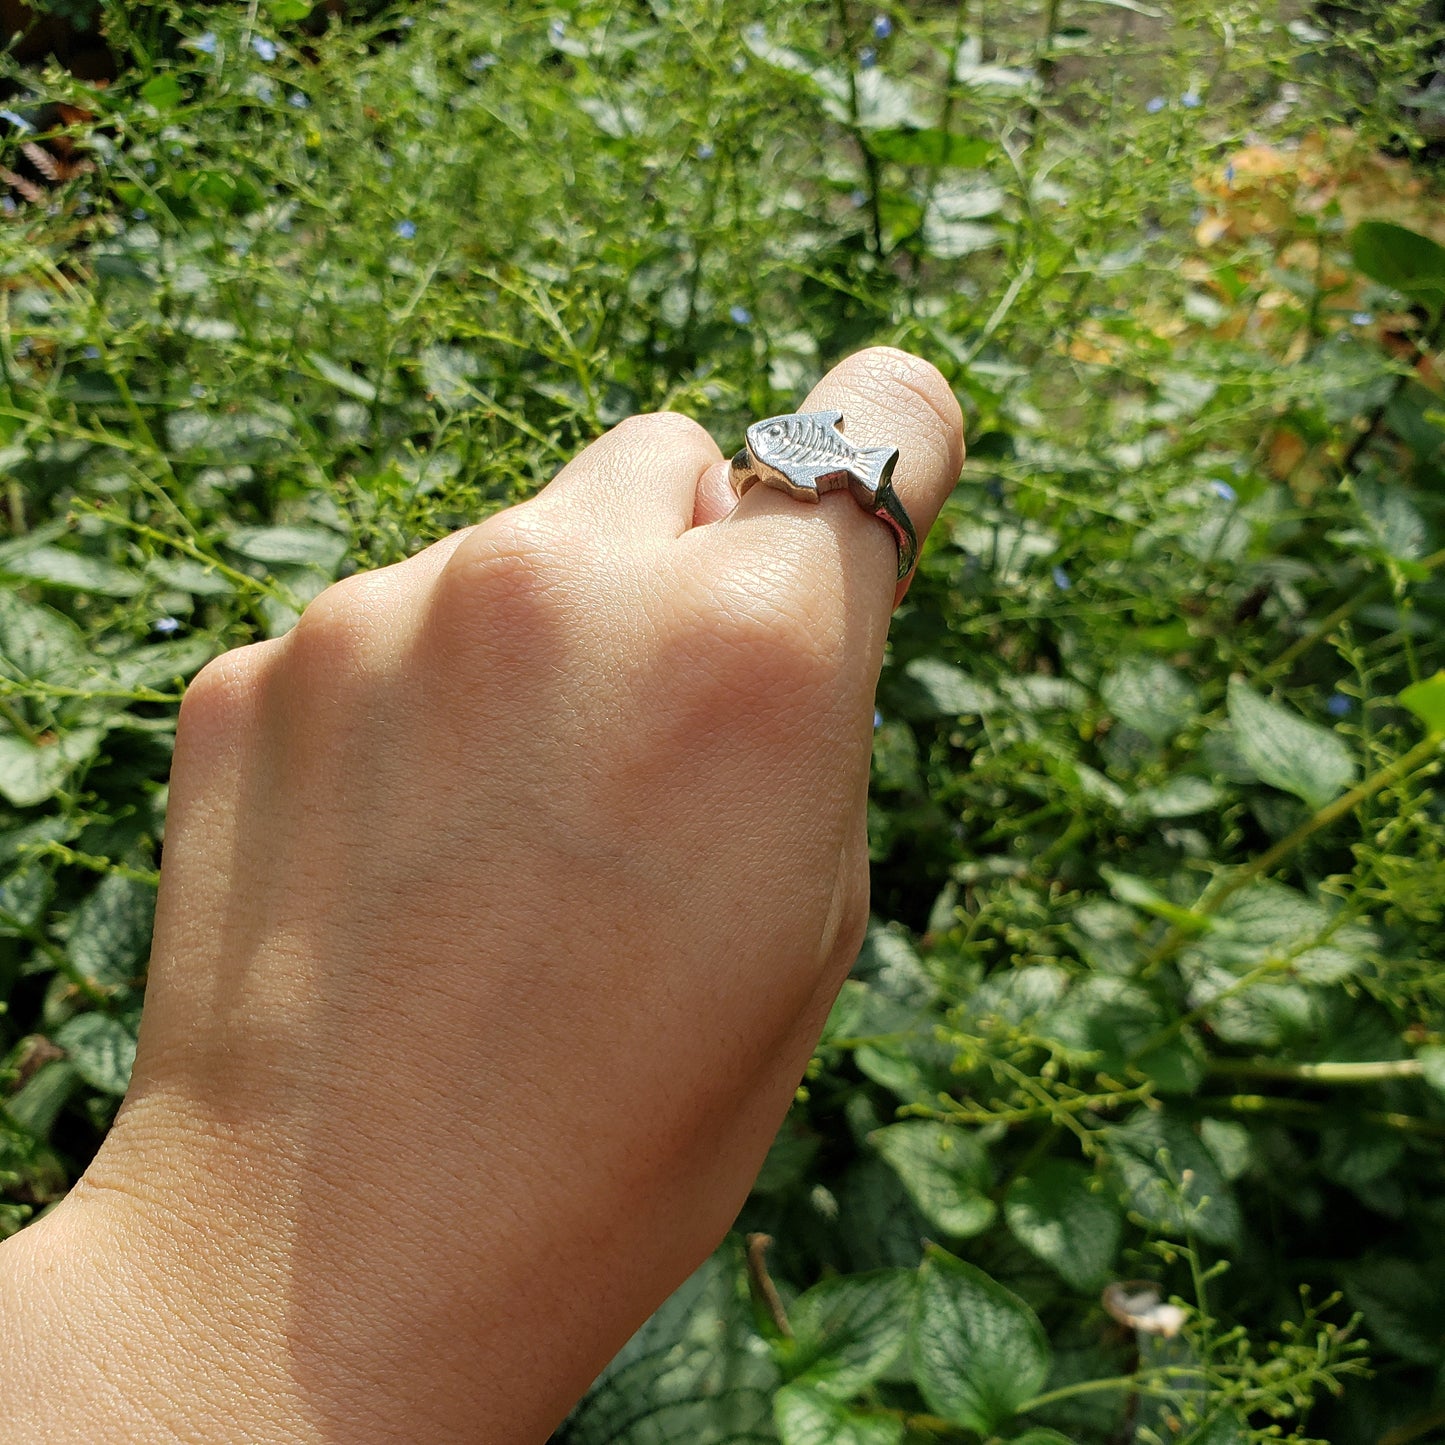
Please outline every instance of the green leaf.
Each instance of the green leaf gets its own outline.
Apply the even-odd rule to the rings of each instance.
[[[1075,1445],[1068,1438],[1051,1429],[1043,1428],[1035,1428],[1027,1431],[1022,1435],[1011,1438],[1005,1445]]]
[[[935,167],[979,167],[987,161],[993,150],[992,143],[982,138],[961,136],[938,128],[902,128],[891,130],[875,130],[866,136],[867,147],[879,158],[901,164]]]
[[[1216,784],[1204,778],[1187,774],[1181,774],[1156,787],[1141,790],[1128,801],[1130,814],[1159,818],[1187,817],[1215,810],[1223,801],[1223,794]]]
[[[1198,712],[1197,693],[1182,673],[1159,660],[1137,657],[1124,659],[1117,668],[1104,678],[1100,690],[1104,703],[1119,720],[1159,744],[1168,743]]]
[[[236,586],[215,567],[189,558],[155,558],[147,565],[146,572],[167,586],[200,597],[228,596],[234,592]]]
[[[167,72],[155,75],[141,87],[140,93],[143,100],[159,111],[166,111],[176,108],[182,97],[182,88],[175,75]]]
[[[5,1111],[13,1121],[39,1139],[47,1139],[57,1117],[81,1082],[77,1071],[65,1060],[55,1059],[42,1065],[17,1093],[5,1103]]]
[[[759,1340],[740,1281],[741,1268],[736,1241],[729,1241],[680,1287],[637,1332],[597,1380],[554,1437],[558,1445],[750,1445],[776,1442],[772,1401],[781,1383],[777,1366]]]
[[[142,591],[145,583],[137,574],[104,559],[58,547],[40,546],[0,554],[0,574],[64,589],[114,597],[131,597]]]
[[[1069,1160],[1047,1160],[1011,1185],[1004,1202],[1005,1217],[1012,1234],[1032,1253],[1054,1268],[1071,1287],[1082,1292],[1096,1292],[1109,1278],[1117,1255],[1123,1222],[1114,1202],[1091,1188],[1092,1171]]]
[[[358,399],[370,403],[377,399],[377,388],[372,382],[320,353],[314,352],[305,353],[305,359],[319,376],[329,382],[338,389]]]
[[[924,1216],[941,1230],[958,1238],[979,1234],[992,1222],[996,1207],[986,1193],[992,1176],[984,1149],[970,1133],[941,1123],[919,1120],[892,1125],[868,1135],[870,1144],[892,1166]]]
[[[847,1399],[863,1391],[887,1370],[905,1347],[915,1274],[907,1269],[888,1269],[827,1279],[802,1295],[787,1309],[794,1336],[786,1370],[795,1383],[806,1384],[826,1395]]]
[[[1438,1093],[1445,1097],[1445,1046],[1428,1046],[1419,1050],[1416,1055],[1425,1082]]]
[[[1279,974],[1317,984],[1336,983],[1365,969],[1378,942],[1373,930],[1357,923],[1337,925],[1332,909],[1296,889],[1272,880],[1256,882],[1231,897],[1216,911],[1210,932],[1191,944],[1181,958],[1182,968],[1193,984],[1204,967],[1221,967],[1237,978],[1265,964],[1277,965]]]
[[[0,879],[0,935],[12,934],[35,928],[55,892],[53,872],[42,860],[24,863]]]
[[[77,767],[95,755],[106,730],[96,727],[74,728],[55,739],[34,743],[16,735],[0,734],[0,795],[17,808],[35,806],[54,796]]]
[[[1149,1225],[1177,1238],[1192,1234],[1206,1243],[1225,1247],[1238,1245],[1242,1220],[1233,1193],[1208,1148],[1184,1120],[1146,1106],[1137,1110],[1125,1124],[1107,1130],[1109,1157],[1123,1185],[1129,1208]]]
[[[997,709],[1001,702],[996,692],[971,678],[962,668],[938,658],[923,657],[910,660],[902,670],[908,685],[909,715],[927,717],[982,715]]]
[[[1323,808],[1354,782],[1357,770],[1349,751],[1335,732],[1303,719],[1295,712],[1260,696],[1238,678],[1231,678],[1228,688],[1228,711],[1238,751],[1261,781],[1298,796],[1315,810]]]
[[[1445,1363],[1445,1288],[1437,1270],[1423,1265],[1419,1258],[1373,1256],[1345,1265],[1341,1271],[1347,1300],[1364,1314],[1366,1332],[1373,1344],[1416,1364],[1436,1368]]]
[[[345,538],[328,528],[287,525],[264,527],[247,527],[234,529],[226,538],[227,545],[245,556],[272,566],[291,565],[313,565],[333,573],[345,556],[349,545]]]
[[[1398,701],[1422,720],[1431,733],[1445,733],[1445,670],[1441,670],[1432,677],[1411,685],[1399,694]]]
[[[102,1092],[123,1095],[128,1087],[136,1050],[135,1035],[117,1020],[96,1011],[71,1017],[55,1034],[54,1042],[66,1050],[72,1065],[83,1080]]]
[[[47,679],[86,653],[84,634],[69,618],[44,605],[24,601],[11,590],[0,590],[0,656],[9,675],[24,679]]]
[[[1445,300],[1445,248],[1428,237],[1392,222],[1368,219],[1358,224],[1351,236],[1351,247],[1356,266],[1373,280],[1437,307]]]
[[[1041,1324],[1027,1304],[983,1272],[935,1247],[930,1249],[921,1268],[908,1344],[916,1381],[929,1407],[944,1418],[986,1436],[998,1432],[1040,1390],[1049,1372],[1050,1349]]]
[[[774,1418],[782,1445],[899,1445],[905,1435],[903,1421],[895,1416],[863,1415],[805,1385],[792,1384],[779,1391],[774,1401]]]
[[[156,892],[150,884],[110,872],[81,902],[73,916],[67,951],[70,962],[80,976],[101,987],[110,988],[129,983],[139,975],[150,947]]]
[[[287,23],[302,20],[308,17],[314,8],[311,0],[268,0],[267,9],[272,19],[278,23]]]

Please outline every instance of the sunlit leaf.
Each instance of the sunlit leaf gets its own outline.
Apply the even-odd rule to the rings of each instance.
[[[1047,1339],[1033,1311],[1019,1298],[978,1269],[936,1248],[929,1250],[920,1273],[909,1340],[915,1378],[930,1408],[947,1420],[987,1436],[998,1433],[1041,1388],[1048,1375],[1050,1353]]]
[[[1296,795],[1316,810],[1324,807],[1348,787],[1356,778],[1356,766],[1348,748],[1335,732],[1308,721],[1286,707],[1263,698],[1237,677],[1231,679],[1228,691],[1228,709],[1236,745],[1241,755],[1262,781]]]
[[[913,1271],[893,1269],[841,1276],[821,1282],[794,1301],[787,1312],[794,1334],[787,1370],[793,1381],[807,1384],[823,1394],[843,1399],[856,1395],[878,1378],[904,1349],[915,1278]]]
[[[782,1445],[899,1445],[904,1435],[904,1421],[896,1416],[860,1413],[804,1384],[791,1384],[778,1392],[774,1402],[774,1417]]]
[[[1445,248],[1430,238],[1397,223],[1381,220],[1366,220],[1359,223],[1351,235],[1351,249],[1357,266],[1370,278],[1438,308],[1445,299]]]
[[[1024,1246],[1055,1269],[1076,1290],[1087,1292],[1099,1289],[1111,1274],[1121,1237],[1122,1221],[1118,1208],[1108,1196],[1091,1187],[1092,1173],[1083,1166],[1064,1160],[1047,1160],[1011,1185],[1003,1205],[1009,1229]]]
[[[129,1084],[136,1048],[135,1035],[117,1020],[100,1013],[90,1012],[73,1017],[56,1032],[55,1042],[66,1051],[71,1064],[84,1081],[103,1092],[116,1095],[124,1094]]]
[[[991,1176],[986,1153],[974,1137],[963,1129],[927,1120],[901,1122],[870,1134],[869,1142],[896,1171],[923,1214],[943,1232],[960,1238],[978,1234],[991,1223],[997,1208],[987,1194]]]
[[[1445,733],[1445,669],[1432,677],[1411,685],[1399,694],[1399,702],[1421,719],[1432,733]]]

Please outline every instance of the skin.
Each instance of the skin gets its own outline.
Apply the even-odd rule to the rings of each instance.
[[[229,652],[195,679],[182,706],[147,1001],[132,1089],[101,1152],[63,1204],[0,1248],[0,1433],[4,1441],[543,1441],[630,1332],[717,1244],[740,1208],[860,944],[868,910],[865,816],[873,696],[896,587],[893,535],[840,492],[810,507],[758,486],[734,509],[721,452],[691,420],[665,414],[632,418],[590,446],[537,496],[396,566],[344,580],[318,598],[287,637]],[[959,405],[935,369],[901,352],[875,348],[842,362],[803,405],[841,410],[852,441],[901,447],[895,485],[922,538],[957,478],[963,455]]]

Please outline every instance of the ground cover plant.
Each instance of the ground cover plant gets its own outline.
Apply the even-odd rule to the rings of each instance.
[[[672,406],[698,416],[728,449],[753,417],[791,408],[830,361],[867,342],[894,342],[933,358],[964,400],[972,455],[895,627],[878,700],[871,825],[876,923],[735,1236],[637,1337],[558,1434],[563,1442],[1192,1442],[1311,1440],[1378,1445],[1445,1439],[1445,812],[1437,779],[1445,716],[1445,400],[1438,371],[1445,306],[1445,221],[1438,170],[1440,23],[1416,4],[1314,10],[1259,1],[751,7],[711,0],[371,9],[342,24],[299,0],[241,6],[101,4],[95,15],[120,77],[103,88],[51,69],[9,68],[0,247],[0,1092],[0,1224],[8,1232],[63,1195],[95,1149],[126,1086],[141,1001],[176,705],[184,680],[220,650],[287,629],[309,597],[347,570],[384,564],[538,486],[580,445],[628,412]]]

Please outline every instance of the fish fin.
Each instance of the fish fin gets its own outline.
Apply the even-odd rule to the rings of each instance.
[[[889,482],[900,455],[898,448],[894,447],[864,448],[856,454],[854,472],[871,500],[882,487]]]
[[[841,411],[828,410],[809,414],[823,427],[832,427],[838,431],[842,431],[841,424],[843,417]]]

